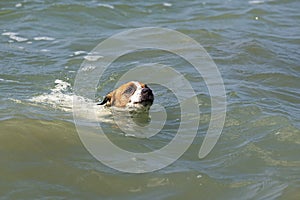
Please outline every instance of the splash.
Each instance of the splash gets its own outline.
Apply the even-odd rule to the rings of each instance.
[[[82,105],[82,109],[79,113],[81,118],[90,122],[112,122],[111,114],[111,110],[98,105],[96,103],[94,100],[85,98],[86,97],[78,96],[74,95],[72,91],[72,87],[70,83],[58,79],[54,81],[55,85],[54,88],[50,89],[50,92],[34,97],[30,98],[31,105],[35,105],[38,106],[42,105],[47,108],[52,108],[66,112],[72,112],[73,106],[73,99],[76,98],[76,101]]]
[[[28,100],[32,102],[38,104],[49,105],[54,108],[69,112],[72,110],[73,96],[71,92],[71,87],[70,83],[58,79],[53,83],[55,83],[55,87],[54,88],[50,90],[50,93],[44,94],[34,97]]]

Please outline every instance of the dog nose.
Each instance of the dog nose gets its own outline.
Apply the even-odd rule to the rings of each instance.
[[[141,92],[142,92],[143,95],[151,94],[151,90],[148,88],[143,88]]]
[[[141,91],[141,101],[144,101],[149,103],[149,105],[151,105],[154,99],[154,97],[151,89],[149,88],[143,88]]]

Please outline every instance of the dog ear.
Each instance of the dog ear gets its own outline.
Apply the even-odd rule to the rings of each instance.
[[[102,102],[96,104],[99,105],[103,105],[110,106],[111,102],[110,103],[111,99],[112,96],[110,92],[108,95],[106,95],[102,101]]]

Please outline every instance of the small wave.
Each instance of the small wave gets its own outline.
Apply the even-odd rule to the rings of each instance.
[[[261,4],[271,2],[275,0],[251,0],[247,2],[250,4]]]
[[[265,2],[265,0],[252,0],[247,2],[250,4],[260,4]]]
[[[163,6],[167,7],[171,7],[173,5],[170,3],[166,2],[162,4],[164,5]]]
[[[17,8],[24,6],[21,4],[23,3],[18,3],[14,6]]]
[[[37,41],[51,41],[55,40],[55,38],[44,36],[40,36],[42,37],[34,37],[33,39]]]
[[[95,55],[89,54],[91,55],[84,56],[84,59],[88,61],[96,61],[100,59],[101,58],[103,58],[103,56],[99,55]]]
[[[100,4],[96,4],[100,7],[106,7],[107,8],[114,9],[114,6],[109,4],[98,3]]]
[[[0,78],[0,82],[14,83],[19,83],[19,81],[12,80],[6,79],[4,79]]]
[[[8,100],[15,102],[13,103],[21,104],[23,102],[21,100],[12,98],[8,98]]]
[[[86,51],[76,51],[72,54],[75,56],[82,55],[82,54],[86,54]]]
[[[19,34],[20,33],[12,32],[6,32],[2,33],[3,36],[7,36],[12,40],[19,42],[24,42],[28,41],[29,44],[29,39],[27,38],[18,36]],[[38,41],[51,41],[55,40],[55,38],[44,36],[37,36],[39,37],[34,37],[33,40]],[[30,43],[32,43],[31,41]]]
[[[2,33],[3,36],[7,36],[16,35],[19,33],[11,32],[6,32]]]
[[[18,36],[18,33],[12,32],[5,32],[1,34],[4,36],[9,36],[9,38],[15,41],[19,42],[23,42],[28,41],[28,39],[23,37]]]

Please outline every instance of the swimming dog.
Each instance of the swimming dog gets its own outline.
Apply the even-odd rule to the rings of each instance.
[[[149,110],[154,100],[154,96],[152,91],[146,84],[136,81],[131,81],[129,82],[124,84],[119,87],[106,95],[103,100],[102,102],[98,103],[98,105],[103,105],[109,107],[125,108],[136,109],[144,109]]]

